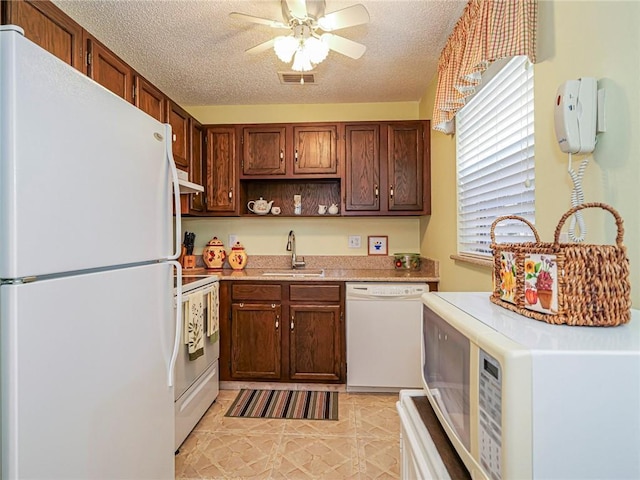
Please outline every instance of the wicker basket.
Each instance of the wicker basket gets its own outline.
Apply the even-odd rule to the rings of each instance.
[[[617,211],[608,205],[599,203],[587,203],[572,208],[562,216],[556,228],[553,243],[541,243],[535,227],[524,218],[516,216],[503,216],[494,221],[490,230],[494,260],[494,289],[490,299],[493,303],[528,317],[553,324],[564,324],[576,326],[616,326],[630,322],[631,310],[629,271],[629,263],[623,243],[623,222]],[[576,243],[560,244],[559,239],[561,230],[566,220],[578,210],[597,207],[608,211],[614,216],[617,227],[616,245],[596,245]],[[506,219],[518,220],[527,224],[534,232],[535,242],[496,244],[494,230],[497,224]]]

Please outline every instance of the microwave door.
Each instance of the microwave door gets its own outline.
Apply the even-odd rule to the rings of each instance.
[[[470,449],[470,361],[471,344],[468,339],[450,326],[429,309],[425,307],[423,318],[424,366],[424,379],[430,393],[447,422],[467,449]]]

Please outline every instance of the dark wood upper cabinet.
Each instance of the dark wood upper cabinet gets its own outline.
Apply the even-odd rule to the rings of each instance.
[[[152,84],[142,77],[138,75],[135,75],[134,80],[134,94],[135,92],[134,102],[135,106],[142,110],[154,118],[163,123],[166,122],[167,117],[166,113],[168,100],[164,94]]]
[[[266,125],[264,126],[244,127],[242,131],[242,175],[252,176],[253,175],[282,175],[286,174],[286,164],[285,160],[286,138],[285,126],[273,125]]]
[[[133,71],[130,66],[123,61],[107,48],[93,37],[85,32],[87,49],[87,61],[88,65],[87,72],[88,76],[98,83],[129,102],[133,103]]]
[[[345,129],[345,139],[345,215],[421,215],[430,213],[430,194],[429,121],[404,121],[346,124]]]
[[[203,185],[205,176],[204,172],[205,164],[204,154],[205,130],[201,124],[194,119],[191,119],[191,151],[190,166],[189,170],[190,174],[190,180],[195,184]],[[204,197],[204,193],[189,195],[189,213],[202,213],[206,210]]]
[[[234,127],[207,127],[206,132],[206,155],[205,166],[206,178],[205,183],[206,211],[221,214],[232,214],[237,213],[238,206],[237,183],[236,131]]]
[[[293,155],[293,174],[322,174],[326,175],[338,173],[338,125],[293,125],[294,150]]]
[[[358,124],[345,126],[345,144],[346,172],[344,185],[345,191],[345,210],[350,211],[367,211],[372,212],[380,210],[380,128],[379,124]]]
[[[425,181],[424,168],[424,147],[423,143],[424,127],[421,122],[395,123],[387,126],[387,181],[388,211],[422,211],[424,207],[423,185]]]
[[[23,28],[26,37],[46,50],[80,71],[84,71],[83,48],[83,28],[75,22],[51,2],[22,0],[13,0],[11,1],[3,1],[0,7],[2,11],[2,23],[18,25]]]
[[[172,101],[169,101],[167,117],[167,122],[172,126],[173,140],[173,155],[176,166],[184,170],[189,170],[190,162],[190,128],[189,124],[191,116],[185,110]]]

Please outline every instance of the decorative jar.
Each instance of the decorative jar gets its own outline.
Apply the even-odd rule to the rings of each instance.
[[[216,237],[215,237],[209,241],[203,250],[203,260],[205,264],[208,269],[222,269],[225,260],[227,255],[225,251],[223,242]]]
[[[243,270],[246,266],[248,257],[244,248],[238,241],[232,248],[230,252],[228,257],[229,265],[235,270]]]

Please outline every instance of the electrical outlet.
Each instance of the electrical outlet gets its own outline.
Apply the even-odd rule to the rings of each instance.
[[[350,235],[348,238],[348,247],[351,248],[360,248],[361,246],[361,236],[357,235]]]
[[[229,245],[227,246],[232,247],[237,241],[237,234],[229,234],[228,238],[229,242]]]

